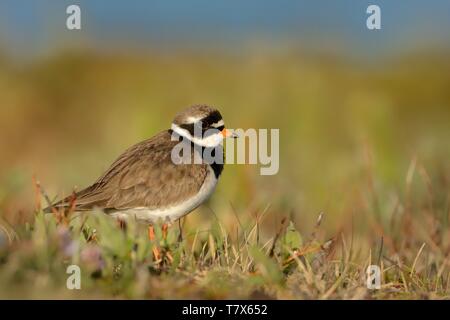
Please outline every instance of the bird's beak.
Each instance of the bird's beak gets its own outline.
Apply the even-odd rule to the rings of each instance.
[[[233,138],[237,138],[238,136],[237,134],[230,130],[224,129],[221,132],[222,136],[225,138],[229,138],[229,137]]]

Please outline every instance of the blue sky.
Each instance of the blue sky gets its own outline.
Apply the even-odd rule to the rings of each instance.
[[[59,1],[45,0],[0,0],[0,49],[14,54],[25,55],[45,52],[53,48],[87,42],[91,46],[112,50],[122,48],[132,49],[146,47],[152,48],[177,47],[238,48],[242,45],[257,41],[271,43],[287,42],[307,48],[326,48],[373,54],[417,47],[450,47],[450,1],[422,0],[367,1],[363,0],[297,0],[230,0],[226,1],[202,0],[139,0],[129,1],[109,0]],[[382,31],[368,31],[365,27],[366,9],[369,4],[378,4],[382,11]],[[79,4],[82,11],[82,31],[65,30],[66,8],[70,4]]]

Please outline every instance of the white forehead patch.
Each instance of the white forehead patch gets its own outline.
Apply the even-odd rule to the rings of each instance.
[[[224,121],[222,120],[218,121],[217,123],[213,123],[211,126],[215,128],[220,128],[218,127],[224,126]]]
[[[214,129],[209,129],[217,131],[216,133],[209,135],[205,137],[194,137],[190,134],[188,130],[184,129],[173,123],[172,124],[171,129],[176,133],[181,136],[193,142],[198,145],[206,147],[215,147],[219,145],[223,140],[224,138],[223,136],[218,130]]]

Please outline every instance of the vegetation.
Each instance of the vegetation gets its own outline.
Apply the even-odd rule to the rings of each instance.
[[[445,299],[450,297],[450,174],[448,142],[450,138],[450,65],[447,53],[430,53],[399,57],[366,65],[336,57],[311,57],[297,50],[274,53],[262,53],[256,50],[236,56],[209,52],[192,53],[110,55],[90,52],[65,53],[28,62],[0,59],[0,242],[0,298],[165,298],[390,299]],[[130,222],[123,231],[115,221],[99,212],[78,215],[43,214],[40,209],[48,203],[43,194],[53,199],[72,192],[72,186],[89,184],[128,146],[168,127],[175,112],[192,103],[207,103],[219,107],[229,128],[280,128],[280,172],[274,176],[260,176],[258,165],[227,165],[217,189],[210,202],[171,227],[165,240],[158,227],[155,241],[148,240],[145,226]],[[379,291],[366,288],[366,267],[373,264],[380,265],[383,285]],[[68,290],[66,269],[71,263],[81,267],[81,290]],[[162,260],[154,261],[152,252],[153,245],[161,248]],[[42,184],[32,182],[33,174]]]

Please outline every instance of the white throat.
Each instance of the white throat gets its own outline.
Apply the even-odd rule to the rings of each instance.
[[[209,134],[207,134],[209,130],[206,131],[206,136],[205,136],[201,138],[192,136],[188,130],[184,129],[177,125],[173,123],[172,122],[171,128],[174,132],[183,137],[193,142],[194,143],[203,147],[216,147],[221,144],[224,138],[220,131],[216,129],[209,129],[214,131],[216,132],[208,135]]]

